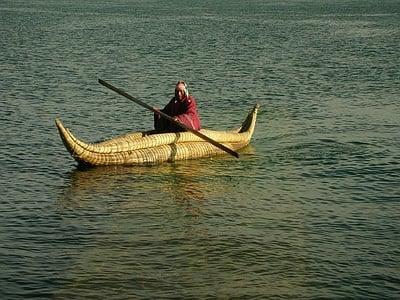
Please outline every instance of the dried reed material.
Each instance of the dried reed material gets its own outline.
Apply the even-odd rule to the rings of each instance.
[[[107,165],[135,165],[161,163],[161,162],[212,156],[225,153],[224,151],[203,140],[199,137],[189,132],[166,133],[160,134],[151,134],[151,132],[139,132],[127,134],[105,141],[98,143],[87,143],[82,141],[77,138],[66,128],[65,128],[60,120],[56,119],[56,124],[63,142],[67,149],[78,163],[90,166]],[[250,141],[255,127],[258,105],[255,105],[239,129],[232,131],[228,131],[200,130],[203,134],[233,150],[237,150],[247,145]]]

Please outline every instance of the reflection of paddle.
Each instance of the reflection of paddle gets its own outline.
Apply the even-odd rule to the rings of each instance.
[[[101,79],[97,81],[104,86],[127,98],[140,105],[148,109],[166,119],[171,122],[192,133],[206,141],[232,155],[239,159],[239,154],[231,149],[216,141],[193,129],[178,121],[166,114],[145,103],[140,100],[117,88]]]

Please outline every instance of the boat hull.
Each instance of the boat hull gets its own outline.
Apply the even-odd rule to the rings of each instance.
[[[152,134],[152,132],[141,132],[131,133],[98,143],[87,143],[82,141],[77,138],[66,128],[65,128],[60,120],[56,119],[56,124],[61,138],[66,148],[72,156],[79,164],[87,166],[118,165],[139,165],[152,164],[205,157],[209,157],[217,155],[226,154],[226,152],[203,140],[197,136],[189,132],[166,133],[160,134]],[[200,130],[203,134],[216,141],[235,151],[239,150],[249,144],[251,138],[255,127],[258,105],[256,105],[250,112],[240,128],[236,130],[228,131]]]

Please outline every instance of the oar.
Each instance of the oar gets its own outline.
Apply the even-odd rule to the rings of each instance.
[[[166,114],[162,112],[134,97],[122,90],[117,88],[101,79],[97,81],[104,86],[129,99],[153,112],[158,114],[162,117],[188,131],[217,147],[234,156],[239,159],[239,154],[231,149],[216,141],[210,138],[198,131],[193,129],[178,121]]]

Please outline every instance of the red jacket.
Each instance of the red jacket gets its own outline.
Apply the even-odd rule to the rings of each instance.
[[[174,96],[170,101],[161,111],[166,114],[172,117],[177,117],[178,121],[196,130],[200,130],[201,124],[198,112],[195,98],[190,95],[186,97],[181,101],[177,100]],[[155,129],[160,132],[172,132],[183,131],[182,128],[170,122],[155,114]]]

